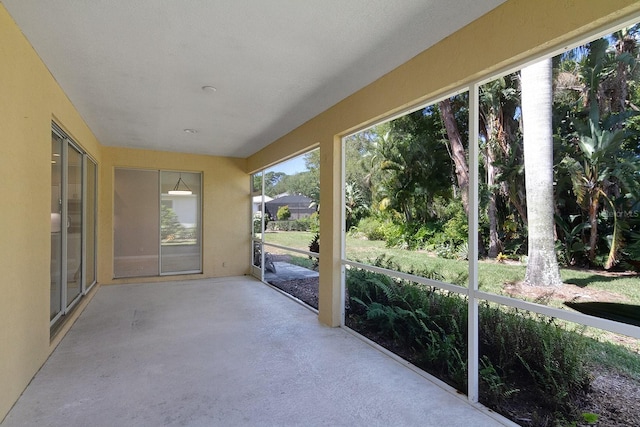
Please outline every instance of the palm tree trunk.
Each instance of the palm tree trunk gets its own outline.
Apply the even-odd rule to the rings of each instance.
[[[490,145],[487,148],[487,167],[487,185],[489,192],[489,196],[487,212],[489,220],[489,243],[488,258],[495,258],[498,256],[500,244],[497,228],[497,205],[496,207],[497,192],[495,188],[495,183],[496,169],[493,164],[495,160]]]
[[[588,215],[589,215],[590,232],[589,239],[589,248],[588,257],[590,262],[593,263],[595,260],[597,242],[598,232],[597,228],[598,224],[597,218],[599,207],[599,194],[597,193],[595,194],[590,194],[590,199]]]
[[[444,122],[450,146],[450,155],[454,163],[458,186],[460,189],[462,202],[467,216],[469,211],[468,205],[469,171],[464,147],[462,140],[453,112],[450,99],[443,99],[439,104],[440,111]]]
[[[562,282],[559,272],[555,250],[554,233],[553,159],[552,116],[552,75],[551,60],[547,59],[522,69],[521,75],[522,93],[522,109],[524,142],[525,181],[527,201],[528,233],[528,262],[525,277],[525,284],[540,286],[559,286]]]

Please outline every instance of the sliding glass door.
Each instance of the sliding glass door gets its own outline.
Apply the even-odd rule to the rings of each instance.
[[[52,328],[71,309],[83,294],[87,292],[96,280],[96,249],[95,251],[97,165],[57,127],[53,124],[51,154],[51,247],[50,270],[50,320]]]
[[[52,321],[61,314],[63,308],[62,299],[62,244],[63,214],[62,175],[63,171],[62,162],[62,158],[63,138],[54,132],[52,136],[51,179],[51,251],[50,274],[51,278],[50,315],[50,321]]]
[[[114,225],[114,274],[115,278],[128,277],[154,276],[159,274],[159,229],[160,223],[158,214],[159,196],[158,172],[151,170],[122,169],[115,169]]]
[[[115,170],[114,201],[115,224],[114,229],[114,277],[119,278],[177,274],[198,273],[202,272],[201,241],[201,173],[172,171],[143,170],[119,168]]]

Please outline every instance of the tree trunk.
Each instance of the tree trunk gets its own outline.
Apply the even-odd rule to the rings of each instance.
[[[496,258],[500,250],[500,243],[498,234],[497,213],[497,192],[495,188],[495,183],[496,169],[494,166],[495,159],[492,153],[491,143],[487,143],[487,160],[486,164],[487,170],[487,185],[489,193],[489,198],[487,212],[489,223],[489,243],[488,258]]]
[[[522,93],[522,109],[524,141],[525,182],[527,202],[528,232],[528,260],[524,283],[529,285],[544,286],[558,286],[562,284],[555,251],[554,232],[553,161],[552,116],[552,76],[551,59],[546,59],[522,69],[521,75]]]
[[[469,209],[468,205],[469,173],[465,150],[459,130],[453,112],[450,99],[448,98],[439,103],[440,112],[444,122],[450,146],[450,155],[454,163],[458,186],[460,188],[462,203],[468,216]]]
[[[592,264],[595,261],[598,231],[597,229],[598,223],[597,217],[599,208],[599,193],[590,194],[589,201],[589,210],[588,212],[590,228],[589,245],[588,259]]]

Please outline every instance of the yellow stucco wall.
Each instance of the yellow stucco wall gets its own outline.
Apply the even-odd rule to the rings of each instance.
[[[249,273],[250,251],[250,215],[249,178],[245,171],[246,160],[219,157],[110,147],[104,147],[100,171],[99,222],[99,244],[98,279],[101,284],[159,281],[186,278],[211,277],[241,275]],[[203,173],[203,271],[201,275],[170,276],[124,279],[113,279],[113,193],[114,171],[116,167],[147,169],[183,170]]]
[[[0,4],[0,141],[1,146],[0,165],[0,280],[0,418],[1,420],[50,353],[51,346],[49,336],[50,259],[51,135],[51,120],[57,120],[73,138],[99,162],[101,157],[100,145],[5,10]]]
[[[441,96],[479,79],[486,78],[506,68],[520,65],[524,61],[561,48],[587,34],[611,25],[640,11],[640,2],[631,0],[510,0],[392,71],[361,90],[353,94],[247,159],[248,170],[254,172],[274,163],[291,153],[303,151],[314,144],[319,144],[321,153],[320,218],[323,241],[340,241],[340,221],[336,221],[336,211],[340,208],[339,173],[327,169],[335,168],[340,164],[334,157],[340,153],[335,138]],[[337,276],[335,270],[340,264],[339,245],[322,244],[320,255],[320,288],[319,317],[322,322],[335,326],[339,324],[339,300],[334,293],[340,288],[335,282]]]

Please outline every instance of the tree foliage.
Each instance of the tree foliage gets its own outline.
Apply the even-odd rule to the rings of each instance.
[[[552,230],[559,259],[566,264],[609,268],[638,262],[640,226],[640,146],[638,142],[640,90],[638,68],[638,27],[634,26],[582,46],[553,59],[553,206],[555,225]],[[345,190],[348,230],[361,219],[370,217],[383,227],[388,244],[410,247],[434,248],[435,237],[452,218],[442,210],[440,201],[462,202],[465,212],[468,181],[468,94],[463,93],[351,136],[346,141],[346,186]],[[525,180],[520,71],[483,84],[480,89],[480,253],[493,258],[526,256],[529,237]]]

